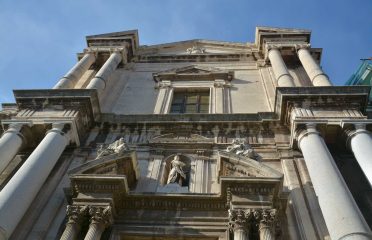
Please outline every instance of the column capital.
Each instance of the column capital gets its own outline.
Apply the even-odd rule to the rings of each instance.
[[[277,219],[278,214],[276,209],[255,209],[253,213],[254,218],[259,224],[260,222],[260,228],[266,227],[271,229],[275,226]]]
[[[93,48],[86,48],[86,50],[85,48],[83,52],[85,56],[85,54],[93,55],[95,58],[98,56],[98,52],[97,49]]]
[[[305,128],[301,128],[297,130],[296,129],[295,137],[298,143],[303,139],[303,137],[307,136],[311,134],[315,134],[320,136],[320,132],[317,129],[317,124],[315,123],[306,123]]]
[[[354,127],[350,127],[350,126],[345,129],[344,130],[346,137],[346,145],[350,150],[351,148],[351,140],[356,136],[360,134],[366,134],[371,136],[371,132],[366,129],[366,124],[364,123],[355,123],[351,125]]]
[[[302,44],[296,44],[294,45],[296,52],[297,52],[302,49],[307,49],[307,50],[311,48],[311,44],[308,44],[304,43]]]
[[[101,224],[106,227],[112,224],[113,220],[113,217],[112,210],[111,206],[89,206],[89,212],[91,223],[92,224]]]
[[[250,209],[230,209],[228,210],[229,218],[229,227],[231,231],[234,231],[238,229],[242,229],[248,232],[251,221],[253,218],[253,211]]]
[[[66,215],[68,218],[68,224],[80,224],[88,212],[88,206],[87,206],[68,205],[67,206],[66,211]]]

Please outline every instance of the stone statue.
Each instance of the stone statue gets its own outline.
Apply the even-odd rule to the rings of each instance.
[[[101,157],[113,154],[117,154],[122,153],[128,150],[130,150],[129,149],[125,142],[123,137],[121,137],[121,138],[117,140],[110,144],[105,148],[103,144],[101,145],[97,151],[97,155],[96,159],[101,158]]]
[[[185,49],[187,50],[185,51],[189,54],[201,54],[205,53],[205,48],[197,47],[198,46],[194,46],[190,48]]]
[[[234,154],[247,157],[253,159],[258,160],[258,156],[259,157],[248,143],[243,139],[240,139],[238,138],[233,140],[231,145],[227,147],[226,152],[230,153],[234,153]]]
[[[171,169],[168,176],[167,184],[172,183],[178,183],[181,185],[184,180],[186,180],[186,175],[183,170],[183,168],[186,164],[181,161],[179,155],[176,155],[172,161],[171,162]]]

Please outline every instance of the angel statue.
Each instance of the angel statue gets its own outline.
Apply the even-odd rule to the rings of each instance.
[[[108,145],[105,149],[102,144],[97,151],[98,154],[97,155],[96,159],[100,158],[104,156],[110,155],[116,153],[122,153],[127,150],[129,150],[129,149],[125,142],[123,137],[121,137],[121,138]]]
[[[171,169],[168,176],[167,184],[172,183],[179,183],[182,187],[182,183],[185,179],[186,181],[186,175],[184,171],[183,172],[183,168],[186,164],[181,161],[179,155],[175,155],[173,160],[171,162]]]

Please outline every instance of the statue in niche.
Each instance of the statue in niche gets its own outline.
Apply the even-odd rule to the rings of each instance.
[[[173,183],[177,183],[182,186],[183,183],[186,179],[186,175],[184,171],[183,172],[183,167],[187,165],[184,162],[180,161],[180,157],[177,154],[171,162],[171,169],[168,176],[167,183],[168,184]]]
[[[110,144],[106,147],[102,144],[97,151],[97,155],[96,159],[113,154],[119,154],[129,150],[129,149],[126,143],[125,142],[123,137],[121,137],[121,138],[117,140]]]
[[[232,144],[226,148],[228,149],[224,150],[229,153],[233,153],[240,156],[244,156],[255,160],[258,160],[258,155],[247,142],[243,139],[235,138],[237,139],[233,139]]]

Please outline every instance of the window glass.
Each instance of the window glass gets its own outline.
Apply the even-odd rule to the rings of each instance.
[[[194,91],[187,90],[183,91],[176,91],[173,96],[171,108],[170,113],[209,113],[209,91]]]

